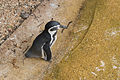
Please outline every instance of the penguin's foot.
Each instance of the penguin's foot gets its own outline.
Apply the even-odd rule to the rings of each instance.
[[[45,56],[44,59],[45,60],[47,61],[47,56]]]
[[[50,59],[49,62],[51,63],[53,60],[54,59]]]
[[[52,62],[52,59],[48,60],[46,55],[45,57],[44,55],[44,59],[43,57],[42,59],[49,62]]]
[[[47,56],[42,56],[41,58],[46,61],[47,61]]]

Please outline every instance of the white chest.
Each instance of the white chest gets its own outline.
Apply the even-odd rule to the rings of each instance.
[[[55,42],[57,39],[57,33],[56,35],[57,31],[49,31],[49,33],[51,37],[50,45],[52,48],[52,46]]]

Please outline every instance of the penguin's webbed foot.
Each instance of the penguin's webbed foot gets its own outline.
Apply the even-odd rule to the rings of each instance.
[[[47,61],[47,56],[45,56],[44,59],[45,60]]]

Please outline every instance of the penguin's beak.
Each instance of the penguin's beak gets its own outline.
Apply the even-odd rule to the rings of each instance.
[[[60,24],[60,28],[68,29],[67,28],[67,26],[61,25]]]

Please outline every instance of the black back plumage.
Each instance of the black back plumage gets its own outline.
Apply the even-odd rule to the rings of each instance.
[[[42,33],[37,36],[32,45],[30,49],[25,53],[25,57],[29,58],[33,57],[37,58],[42,57],[42,53],[43,54],[45,55],[44,59],[48,61],[50,61],[52,56],[51,49],[50,49],[52,45],[55,40],[55,37],[57,33],[57,30],[60,28],[58,27],[65,28],[61,26],[59,22],[55,21],[51,21],[49,22],[45,25],[45,29]],[[52,33],[51,33],[53,30],[54,34]],[[50,30],[50,33],[49,31]]]
[[[41,34],[37,36],[33,43],[31,47],[27,52],[25,55],[27,57],[37,57],[35,58],[40,57],[42,56],[42,49],[41,49],[43,45],[47,42],[49,43],[51,39],[50,36],[50,34],[44,30]]]

